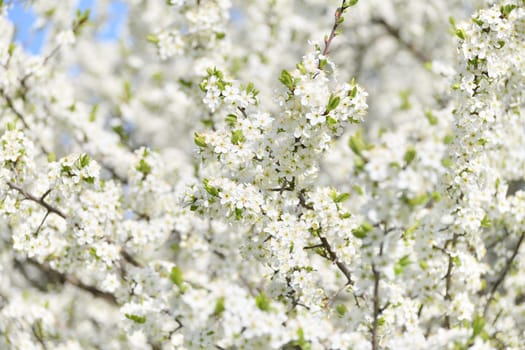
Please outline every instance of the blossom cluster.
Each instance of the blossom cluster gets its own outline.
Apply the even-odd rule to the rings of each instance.
[[[430,2],[333,0],[251,1],[210,0],[126,1],[126,18],[116,39],[101,40],[101,34],[112,19],[113,0],[99,0],[80,10],[76,1],[53,2],[36,0],[26,4],[36,17],[35,30],[46,28],[47,36],[40,53],[31,54],[14,38],[18,26],[9,19],[16,2],[0,0],[0,325],[0,348],[12,349],[368,349],[523,349],[524,314],[525,151],[525,3],[521,0],[475,1],[446,0]]]

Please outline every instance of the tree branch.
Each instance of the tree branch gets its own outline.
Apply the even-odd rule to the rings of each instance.
[[[342,22],[341,17],[346,10],[347,8],[348,10],[349,5],[345,4],[346,2],[347,1],[343,0],[340,7],[336,9],[334,16],[334,23],[331,31],[329,35],[330,36],[325,37],[324,42],[325,46],[322,52],[323,57],[324,56],[328,55],[330,46],[332,42],[332,41],[337,35],[337,30],[339,26]],[[320,62],[318,68],[322,68]]]
[[[116,297],[113,294],[102,291],[95,287],[84,283],[77,278],[73,276],[59,272],[53,269],[46,263],[42,264],[35,260],[28,258],[27,262],[38,269],[42,273],[47,276],[46,280],[51,281],[58,281],[62,283],[66,282],[98,298],[100,298],[114,305],[118,305]],[[39,289],[43,291],[43,286],[35,285],[36,282],[29,277],[23,265],[20,261],[16,260],[15,262],[17,266],[21,271],[25,278],[28,280]]]
[[[486,302],[484,309],[483,315],[485,316],[487,314],[490,304],[494,298],[494,296],[499,287],[506,277],[509,272],[514,261],[518,253],[522,243],[525,237],[525,232],[523,232],[519,238],[517,243],[511,256],[508,258],[506,263],[498,278],[492,287],[490,293],[489,297]]]
[[[8,187],[20,193],[26,199],[32,201],[45,208],[48,212],[53,213],[59,216],[64,219],[66,219],[66,215],[63,212],[44,201],[45,196],[46,195],[50,192],[46,192],[44,196],[40,198],[38,198],[24,190],[24,189],[10,182],[7,182]]]
[[[326,237],[319,235],[319,237],[322,243],[322,246],[328,254],[329,260],[336,264],[338,268],[343,274],[347,279],[347,284],[350,285],[354,285],[354,280],[353,282],[351,272],[348,268],[342,261],[340,261],[338,257],[330,245]]]
[[[371,333],[371,342],[372,350],[378,350],[379,343],[378,342],[378,335],[379,317],[388,306],[388,302],[382,309],[380,306],[380,302],[379,291],[381,274],[379,270],[378,272],[376,269],[375,263],[372,263],[372,269],[374,282],[372,302],[373,302],[373,319]],[[380,258],[383,255],[384,241],[381,241],[379,248],[379,254]],[[386,224],[384,230],[385,237],[390,231],[386,230]]]
[[[374,263],[372,266],[372,270],[374,278],[374,285],[372,303],[373,301],[373,319],[371,333],[371,340],[372,350],[378,350],[378,338],[377,333],[379,320],[379,316],[381,312],[379,305],[380,301],[379,295],[379,291],[380,273],[376,269]]]
[[[375,23],[380,25],[385,29],[387,33],[395,39],[401,46],[407,50],[420,61],[423,63],[428,62],[432,59],[422,52],[411,43],[402,38],[401,34],[399,29],[394,27],[387,22],[384,18],[376,17],[372,19],[372,23]]]

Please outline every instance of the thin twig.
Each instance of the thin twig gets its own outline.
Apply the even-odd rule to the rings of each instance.
[[[10,110],[19,118],[26,129],[29,129],[29,125],[20,111],[18,111],[14,105],[13,101],[9,95],[5,93],[4,89],[0,89],[0,93],[4,98],[5,99]]]
[[[353,285],[354,283],[351,272],[347,266],[340,260],[330,245],[327,239],[323,236],[319,236],[320,239],[323,247],[327,253],[330,261],[334,263],[347,279],[347,284],[349,285]]]
[[[324,42],[325,46],[322,52],[323,57],[324,56],[328,55],[330,46],[332,42],[332,41],[337,35],[337,30],[339,26],[341,23],[340,19],[344,12],[349,6],[345,4],[346,0],[343,0],[340,7],[336,9],[334,16],[334,23],[331,31],[328,37],[325,38]],[[319,64],[319,68],[321,68],[320,63]]]
[[[371,333],[371,340],[372,350],[378,350],[378,336],[377,332],[378,328],[380,311],[379,302],[380,304],[379,295],[379,291],[380,273],[376,269],[374,263],[372,266],[372,270],[374,278],[373,303],[373,319]]]
[[[387,22],[384,18],[374,17],[371,22],[381,25],[386,31],[389,35],[396,39],[399,44],[406,49],[414,56],[423,63],[428,62],[431,60],[427,55],[422,52],[411,43],[402,38],[401,34],[399,29],[394,27]]]
[[[505,265],[498,278],[492,287],[490,293],[489,297],[486,302],[484,309],[483,315],[485,316],[497,290],[506,277],[511,268],[512,265],[519,251],[521,245],[525,237],[525,232],[521,234],[521,235],[515,247],[512,255],[508,259]]]
[[[7,183],[7,184],[9,188],[10,188],[17,191],[24,196],[25,199],[32,201],[38,204],[43,207],[49,212],[53,213],[63,218],[64,219],[66,219],[66,215],[60,210],[59,209],[52,206],[43,200],[44,195],[40,198],[39,198],[29,193],[22,188],[10,182]]]
[[[372,269],[374,281],[373,300],[372,298],[373,306],[373,319],[371,333],[371,340],[372,350],[378,350],[379,343],[378,342],[378,335],[379,317],[383,312],[389,305],[388,302],[382,309],[380,306],[380,302],[379,292],[381,273],[376,268],[375,263],[372,263]],[[379,247],[379,257],[383,256],[384,241],[382,240]],[[384,230],[384,236],[386,236],[389,231],[387,229],[385,223]]]
[[[41,272],[49,276],[48,280],[63,281],[68,283],[80,289],[89,293],[95,297],[100,298],[112,304],[117,305],[117,301],[115,296],[113,294],[102,291],[93,286],[88,285],[84,283],[77,278],[76,277],[59,272],[53,269],[46,263],[42,264],[37,261],[32,259],[26,260],[33,266],[37,268]],[[19,265],[23,270],[22,264]],[[27,276],[25,271],[22,272]],[[32,283],[34,282],[28,278]]]

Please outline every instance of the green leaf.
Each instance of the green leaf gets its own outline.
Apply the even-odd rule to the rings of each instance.
[[[403,238],[405,239],[409,239],[413,238],[413,235],[414,233],[417,229],[420,223],[419,221],[418,221],[406,229],[403,233]]]
[[[399,260],[395,263],[394,268],[394,272],[396,276],[402,274],[407,266],[411,264],[411,262],[408,255],[405,255]]]
[[[225,298],[222,296],[217,299],[213,314],[213,315],[218,316],[222,314],[225,309]]]
[[[14,52],[14,51],[16,48],[16,44],[14,43],[10,43],[8,48],[8,52],[9,56],[12,56]]]
[[[95,180],[95,178],[93,177],[87,177],[83,178],[84,181],[89,184],[94,184]]]
[[[459,38],[463,40],[467,39],[466,38],[466,33],[464,29],[456,29],[455,31],[455,35]]]
[[[135,168],[137,171],[141,173],[145,176],[149,175],[151,172],[151,167],[144,159],[140,159],[139,163]]]
[[[424,193],[422,194],[411,198],[405,197],[403,197],[403,201],[411,207],[413,207],[424,204],[428,201],[429,197],[426,193]]]
[[[249,82],[246,88],[246,91],[249,95],[250,93],[254,96],[257,96],[259,94],[259,90],[257,90],[252,82]]]
[[[219,195],[219,190],[209,184],[209,180],[208,179],[204,179],[203,182],[204,187],[207,193],[213,196],[214,197],[218,197]]]
[[[294,81],[292,75],[286,70],[282,70],[279,80],[279,81],[291,91],[295,90],[294,89]]]
[[[61,173],[66,175],[68,176],[72,176],[72,168],[68,165],[62,165],[61,168]]]
[[[326,122],[328,126],[332,127],[336,125],[337,124],[337,120],[330,116],[327,116],[326,118]]]
[[[351,213],[345,212],[347,213],[343,213],[338,216],[342,219],[347,219],[351,217],[352,215]]]
[[[352,88],[353,89],[349,91],[348,96],[352,98],[352,99],[356,97],[357,93],[357,86],[355,86]]]
[[[357,228],[353,230],[352,229],[352,234],[357,238],[358,238],[362,239],[366,237],[371,230],[372,232],[373,227],[372,225],[366,222],[365,221],[362,225]]]
[[[144,324],[146,321],[147,320],[145,316],[141,316],[130,314],[125,314],[125,317],[135,322],[140,324]]]
[[[490,228],[492,223],[490,219],[489,219],[487,215],[485,215],[481,221],[480,226],[486,228]]]
[[[354,135],[349,138],[349,143],[348,141],[349,146],[354,153],[359,156],[362,156],[362,151],[364,151],[367,147],[363,139],[362,132],[361,130],[358,130]]]
[[[96,259],[94,260],[100,261],[100,257],[97,253],[96,248],[92,247],[89,250],[89,254],[94,258]]]
[[[231,140],[232,144],[237,145],[244,142],[246,139],[242,132],[242,130],[236,130],[231,132]]]
[[[408,110],[412,108],[412,103],[411,105],[410,99],[411,91],[409,90],[404,90],[399,92],[399,95],[401,102],[399,109],[400,107],[400,110]]]
[[[158,44],[159,40],[160,39],[156,36],[152,34],[149,34],[146,39],[148,40],[146,41],[156,44]]]
[[[123,87],[124,91],[123,97],[122,97],[125,102],[129,102],[130,101],[132,97],[131,84],[131,83],[127,81],[125,82]]]
[[[94,122],[96,120],[96,116],[99,106],[98,104],[94,104],[92,108],[88,119],[90,122]]]
[[[203,148],[207,147],[204,136],[199,134],[196,131],[194,134],[194,143],[198,146]]]
[[[449,145],[447,144],[451,144],[454,140],[454,136],[451,134],[446,135],[443,139],[443,143]]]
[[[326,111],[327,113],[331,112],[331,111],[336,109],[340,102],[340,97],[338,96],[331,95],[329,99],[328,106],[327,104]]]
[[[83,168],[90,164],[90,157],[86,154],[81,154],[78,160],[79,166],[79,168]]]
[[[118,135],[122,142],[126,142],[129,140],[129,136],[124,129],[125,128],[121,125],[116,125],[112,127],[112,130]]]
[[[182,270],[178,267],[176,266],[171,269],[170,276],[169,276],[172,283],[176,285],[180,290],[184,290],[185,289],[183,283],[183,275]]]
[[[473,337],[475,337],[480,334],[483,330],[485,325],[485,319],[480,315],[476,315],[473,320],[472,323]]]
[[[354,191],[356,191],[359,195],[363,195],[364,193],[363,189],[358,185],[356,183],[353,187]]]
[[[8,131],[12,131],[16,130],[16,122],[8,122],[7,125],[7,129]]]
[[[347,0],[349,1],[345,2],[345,6],[349,7],[354,6],[357,4],[359,0]]]
[[[180,85],[182,85],[184,87],[188,88],[192,88],[193,86],[193,82],[189,80],[187,80],[180,78],[178,81]]]
[[[235,217],[237,220],[241,220],[243,216],[243,210],[240,208],[235,208]]]
[[[433,115],[432,111],[429,110],[425,112],[425,115],[427,119],[431,126],[432,125],[437,125],[438,123],[438,119]]]
[[[503,17],[506,18],[510,15],[509,14],[518,6],[511,4],[507,5],[504,5],[500,7],[500,12],[501,12]]]
[[[441,161],[441,163],[444,167],[448,168],[452,166],[453,165],[453,161],[451,159],[447,158],[443,158]]]
[[[311,346],[310,342],[306,341],[304,333],[304,330],[301,328],[299,328],[297,332],[298,334],[298,340],[292,342],[291,345],[296,347],[295,349],[299,348],[301,350],[311,350]]]
[[[296,67],[299,71],[301,74],[306,75],[307,71],[303,63],[297,63]]]
[[[479,18],[472,18],[472,22],[476,24],[481,27],[483,26],[484,22]]]
[[[225,118],[226,123],[231,127],[232,127],[237,123],[237,119],[238,119],[236,115],[232,114],[228,114]]]
[[[348,311],[347,307],[343,304],[338,304],[336,307],[336,311],[339,317],[343,317],[346,313]]]
[[[404,157],[405,164],[408,165],[415,159],[416,155],[416,151],[411,145],[405,152]]]
[[[270,305],[271,301],[270,298],[267,297],[264,291],[263,290],[260,294],[255,297],[255,301],[256,305],[259,309],[263,311],[268,312],[271,310],[271,306]]]
[[[213,68],[208,68],[207,71],[208,75],[211,76],[215,76],[219,79],[223,79],[223,73],[215,67]]]
[[[77,9],[76,13],[77,19],[77,21],[76,26],[79,28],[88,21],[90,14],[90,10],[89,8],[84,11]]]
[[[340,203],[345,201],[349,199],[350,198],[350,194],[348,193],[342,193],[338,195],[333,199],[335,203]]]
[[[56,154],[54,152],[50,152],[47,156],[48,163],[49,162],[54,162],[56,159]]]

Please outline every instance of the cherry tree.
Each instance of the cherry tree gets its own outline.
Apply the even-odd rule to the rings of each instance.
[[[521,0],[420,1],[210,0],[126,1],[126,17],[117,39],[103,40],[100,34],[112,19],[113,0],[97,0],[88,10],[75,1],[28,0],[22,4],[36,14],[35,30],[46,30],[46,39],[39,54],[31,54],[14,39],[18,24],[8,18],[15,1],[0,1],[0,349],[233,349],[522,349],[525,332],[525,249],[521,247],[525,234],[525,2]]]

